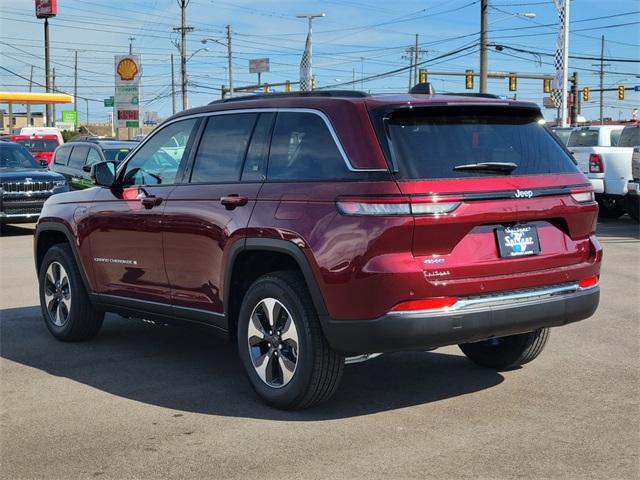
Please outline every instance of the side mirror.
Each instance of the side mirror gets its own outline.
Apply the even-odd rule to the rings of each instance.
[[[45,169],[49,167],[49,164],[47,160],[43,159],[41,159],[40,161],[39,159],[40,166]]]
[[[111,187],[115,184],[116,163],[111,161],[105,161],[103,162],[99,162],[93,165],[91,169],[91,178],[95,185],[107,187]]]

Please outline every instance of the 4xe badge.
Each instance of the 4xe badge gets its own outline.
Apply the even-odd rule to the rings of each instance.
[[[536,227],[529,225],[519,225],[512,227],[499,228],[496,231],[499,249],[501,257],[511,257],[532,255],[539,254],[540,248],[538,234]]]

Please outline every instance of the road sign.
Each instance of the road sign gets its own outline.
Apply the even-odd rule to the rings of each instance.
[[[556,105],[554,101],[551,97],[543,97],[543,104],[544,108],[550,108],[548,109],[555,108],[556,108]]]
[[[57,14],[57,0],[35,0],[35,9],[37,18],[46,18],[55,17]]]
[[[114,105],[114,96],[110,96],[110,97],[103,100],[104,107],[113,107]]]
[[[270,65],[269,58],[263,58],[259,59],[249,59],[249,73],[262,73],[270,71]]]
[[[634,87],[634,91],[636,92],[640,92],[640,85],[635,85]]]
[[[124,127],[133,128],[138,128],[140,124],[140,86],[141,70],[140,57],[136,55],[115,56],[115,93],[113,101],[114,111],[114,122],[116,128]]]
[[[62,122],[67,123],[73,123],[73,124],[77,123],[77,111],[73,110],[68,110],[66,111],[62,111]]]

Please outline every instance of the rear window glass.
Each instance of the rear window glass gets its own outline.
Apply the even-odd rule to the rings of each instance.
[[[570,147],[583,147],[598,146],[598,142],[599,134],[597,130],[574,130],[571,134],[567,146]]]
[[[620,138],[621,137],[622,129],[618,130],[614,130],[610,132],[610,145],[613,146],[617,146]]]
[[[640,146],[640,127],[625,127],[620,136],[617,146],[622,147],[631,147]]]
[[[20,144],[26,148],[31,152],[53,152],[58,145],[58,141],[51,139],[52,140],[42,139],[20,139],[15,142]]]
[[[503,164],[516,164],[510,175],[526,175],[577,172],[575,165],[570,157],[546,128],[538,122],[539,114],[532,110],[515,111],[511,108],[492,108],[452,107],[440,108],[430,107],[393,116],[387,120],[387,129],[391,142],[392,158],[397,165],[399,179],[427,179],[460,178],[479,176],[493,176],[505,174],[491,169],[459,168],[484,163]]]
[[[102,151],[105,157],[106,161],[114,161],[118,163],[125,159],[131,150],[132,149],[126,148],[122,148],[118,149],[107,149]]]

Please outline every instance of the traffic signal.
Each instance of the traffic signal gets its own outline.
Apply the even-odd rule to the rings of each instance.
[[[618,100],[622,100],[621,101],[625,99],[625,88],[623,85],[619,85],[617,88],[618,96]]]
[[[291,84],[289,80],[288,79],[285,83],[284,90],[286,92],[291,92]]]
[[[543,92],[546,93],[550,93],[551,91],[551,79],[544,79],[543,82]]]
[[[311,90],[315,90],[316,88],[316,81],[315,77],[313,77],[311,83]]]
[[[427,70],[423,68],[419,69],[419,83],[427,83]]]
[[[509,91],[516,91],[517,89],[517,77],[514,75],[509,75]]]
[[[468,89],[473,89],[474,87],[474,79],[473,70],[466,70],[465,73],[465,88]]]
[[[590,91],[589,87],[584,87],[582,90],[582,99],[584,102],[588,102],[589,101],[589,97]]]

